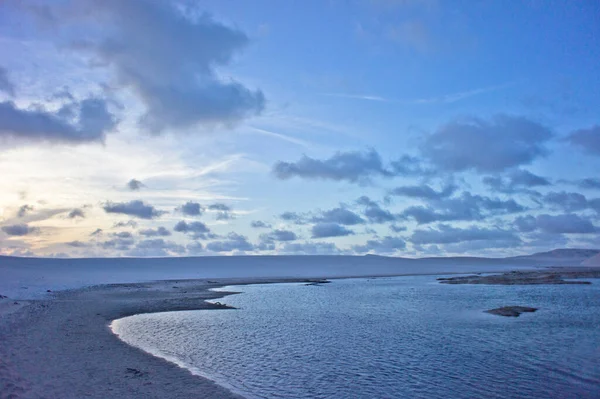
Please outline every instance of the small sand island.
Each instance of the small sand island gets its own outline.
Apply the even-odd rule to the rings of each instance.
[[[600,269],[596,268],[579,268],[575,270],[572,268],[567,269],[558,268],[552,269],[529,271],[513,271],[501,274],[485,275],[479,274],[475,275],[461,276],[437,279],[440,283],[447,284],[476,284],[499,285],[547,285],[570,284],[591,284],[591,282],[578,280],[586,278],[600,278]]]
[[[508,317],[519,317],[523,313],[531,312],[535,312],[538,310],[537,308],[521,306],[507,306],[503,307],[493,309],[484,311],[491,314]]]

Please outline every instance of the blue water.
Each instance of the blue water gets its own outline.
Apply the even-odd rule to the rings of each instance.
[[[210,378],[249,398],[600,398],[600,280],[593,280],[593,285],[512,286],[441,285],[431,276],[336,280],[326,285],[279,284],[230,287],[224,289],[244,292],[218,300],[240,309],[173,312],[132,316],[113,322],[113,329],[124,341]],[[485,314],[484,310],[507,305],[538,306],[539,312],[509,318]]]

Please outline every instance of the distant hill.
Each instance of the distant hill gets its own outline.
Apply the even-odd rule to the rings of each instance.
[[[549,251],[536,253],[529,255],[519,256],[506,259],[527,260],[541,262],[549,262],[556,263],[557,266],[573,266],[580,265],[589,258],[594,257],[600,254],[600,249],[563,248],[565,249],[556,249]]]
[[[596,266],[600,267],[600,254],[597,254],[583,261],[582,264],[584,266]]]

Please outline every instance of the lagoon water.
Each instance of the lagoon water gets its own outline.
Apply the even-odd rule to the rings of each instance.
[[[226,291],[242,291],[219,300],[239,309],[172,312],[131,316],[114,322],[112,328],[124,341],[216,381],[249,398],[600,398],[600,279],[591,285],[521,286],[446,285],[437,283],[434,276],[335,280],[327,285],[279,284],[225,287]],[[509,318],[485,314],[484,310],[507,305],[538,306],[539,312]]]

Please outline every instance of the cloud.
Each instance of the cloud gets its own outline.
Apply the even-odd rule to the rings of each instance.
[[[355,233],[353,231],[348,229],[341,225],[334,223],[318,223],[312,227],[311,231],[312,235],[312,238],[338,237],[352,235]]]
[[[108,213],[116,213],[123,214],[144,219],[154,219],[165,213],[162,211],[157,210],[154,206],[146,204],[140,200],[133,200],[128,202],[117,203],[107,202],[103,207],[104,211]]]
[[[598,229],[589,221],[576,214],[571,213],[569,214],[555,215],[543,214],[536,217],[530,215],[520,217],[515,220],[515,225],[518,230],[526,233],[538,230],[548,234],[586,234],[595,233]]]
[[[246,239],[248,237],[232,232],[227,235],[227,240],[215,241],[210,242],[206,245],[206,249],[213,252],[220,252],[243,251],[254,251],[254,246]]]
[[[231,78],[221,79],[215,68],[229,64],[235,55],[248,45],[249,39],[243,32],[215,21],[209,14],[200,14],[193,6],[176,8],[171,2],[143,0],[133,1],[106,0],[85,2],[84,13],[72,13],[76,18],[77,28],[83,22],[90,24],[89,31],[95,33],[82,35],[83,39],[76,41],[73,47],[92,55],[99,65],[109,67],[116,72],[116,84],[129,89],[145,104],[146,112],[140,120],[141,126],[156,134],[168,129],[192,128],[199,125],[207,127],[228,127],[250,116],[260,114],[265,107],[265,97],[260,90],[251,90]]]
[[[432,200],[445,198],[451,196],[455,192],[457,188],[455,185],[449,184],[440,191],[436,191],[427,185],[413,186],[406,186],[398,187],[392,190],[390,194],[399,196],[403,196],[413,198],[418,198]]]
[[[582,210],[587,208],[589,204],[587,198],[583,195],[579,193],[562,191],[560,192],[551,192],[547,194],[543,197],[543,201],[550,206],[557,207],[566,211],[575,211]]]
[[[196,255],[204,253],[205,249],[202,243],[198,242],[197,240],[186,245],[186,249],[188,254],[191,255]]]
[[[296,212],[286,211],[287,212],[283,212],[280,216],[281,219],[287,221],[292,221],[296,223],[297,224],[302,224],[306,223],[305,217],[301,215]]]
[[[320,242],[315,242],[295,243],[287,242],[281,247],[279,251],[283,253],[295,254],[316,255],[331,255],[338,254],[341,252],[334,243]]]
[[[80,218],[85,218],[85,214],[82,209],[76,208],[75,208],[68,213],[67,218],[71,219]]]
[[[389,226],[390,230],[396,233],[407,231],[407,228],[404,226],[400,226],[392,224],[392,225]]]
[[[3,67],[0,66],[0,92],[3,92],[12,97],[15,95],[15,87],[14,85],[9,78],[7,70]]]
[[[102,248],[106,250],[115,250],[122,251],[129,250],[132,245],[133,245],[135,241],[131,234],[116,233],[111,235],[114,238],[98,243]]]
[[[577,183],[580,188],[585,189],[600,189],[600,178],[584,178],[586,179],[579,180]]]
[[[293,231],[285,230],[281,230],[277,229],[265,234],[261,234],[260,238],[262,242],[285,241],[293,241],[298,239],[298,236]]]
[[[315,179],[341,181],[347,181],[353,183],[366,183],[373,177],[377,176],[382,177],[390,177],[395,174],[384,167],[380,155],[372,149],[364,153],[358,152],[338,152],[329,159],[321,160],[311,158],[305,155],[296,162],[284,162],[280,161],[275,164],[272,171],[277,179],[286,180],[296,177],[307,179]]]
[[[126,186],[127,186],[127,188],[133,191],[135,191],[139,190],[143,187],[145,186],[142,182],[134,178],[129,181]]]
[[[113,224],[113,228],[123,228],[125,227],[136,228],[138,224],[134,220],[130,220],[125,222],[123,221],[121,221]]]
[[[170,236],[171,232],[169,230],[162,226],[159,227],[155,229],[150,228],[146,229],[139,230],[139,234],[143,236],[149,237],[166,236]]]
[[[103,229],[99,228],[98,228],[95,230],[91,233],[90,232],[90,236],[99,236],[103,234]]]
[[[488,172],[499,172],[511,168],[530,163],[537,158],[547,154],[546,143],[553,136],[550,130],[544,126],[523,117],[500,115],[489,121],[476,118],[448,123],[426,138],[421,148],[423,155],[440,170],[452,172],[470,170],[483,173]]]
[[[127,256],[154,257],[161,257],[185,254],[186,250],[184,246],[175,243],[171,241],[166,241],[163,239],[147,239],[139,242],[132,249],[127,252]]]
[[[227,220],[234,219],[234,215],[229,212],[233,209],[231,207],[225,204],[221,203],[216,203],[208,206],[208,210],[218,211],[215,216],[216,220]]]
[[[381,239],[373,240],[368,240],[366,244],[360,245],[355,245],[351,248],[356,252],[362,253],[369,252],[373,251],[377,253],[392,253],[406,248],[406,243],[403,239],[396,237],[386,236]]]
[[[96,98],[89,98],[84,100],[67,105],[56,111],[50,111],[38,104],[28,109],[19,108],[11,101],[0,102],[0,138],[2,137],[33,142],[41,141],[74,144],[93,142],[104,142],[105,134],[113,129],[116,125],[116,119],[108,110],[107,103],[104,99]]]
[[[177,209],[183,214],[187,216],[199,216],[203,213],[204,209],[199,203],[189,201]]]
[[[456,228],[446,224],[441,224],[437,229],[415,230],[410,238],[411,243],[419,245],[430,244],[450,244],[471,241],[479,241],[483,240],[490,241],[498,241],[520,243],[519,237],[512,231],[495,228],[483,228],[472,226],[465,228]]]
[[[362,196],[357,200],[357,204],[364,206],[364,214],[367,218],[370,223],[384,223],[396,220],[398,218],[387,210],[383,209],[380,205],[366,196]]]
[[[573,132],[568,136],[567,140],[574,146],[575,146],[591,155],[600,156],[600,125],[596,125],[592,127],[587,129],[580,129]]]
[[[520,169],[511,171],[508,175],[508,181],[499,176],[487,176],[483,178],[483,182],[493,190],[500,192],[511,194],[511,193],[522,192],[530,194],[538,195],[540,194],[528,189],[533,187],[546,186],[552,185],[552,183],[546,178],[534,174],[526,170]]]
[[[208,209],[211,210],[222,211],[226,212],[231,210],[231,206],[230,208],[228,205],[221,203],[216,203],[208,206]]]
[[[319,215],[312,218],[312,222],[323,223],[335,223],[349,226],[354,225],[361,224],[365,223],[365,220],[355,213],[347,209],[342,207],[338,207],[323,212]]]
[[[396,160],[391,162],[391,166],[393,170],[395,175],[404,176],[428,176],[436,173],[434,170],[426,169],[422,166],[422,162],[419,158],[407,155],[403,155],[403,156]]]
[[[251,225],[252,228],[271,228],[271,225],[265,222],[261,221],[252,221],[250,225]]]
[[[17,213],[17,217],[21,218],[25,216],[26,214],[34,209],[33,206],[25,204],[20,207]]]
[[[72,242],[67,242],[66,245],[71,247],[78,248],[84,248],[88,246],[88,244],[81,241],[70,241]]]
[[[121,231],[110,234],[111,239],[99,243],[102,248],[112,250],[125,251],[129,249],[135,242],[135,240],[130,232],[126,231]]]
[[[215,238],[214,234],[212,234],[210,230],[204,223],[197,221],[192,222],[180,221],[174,227],[174,231],[192,235],[196,239],[200,239]]]
[[[1,230],[9,236],[23,236],[39,232],[39,227],[32,227],[26,224],[16,224],[14,225],[1,226]]]
[[[460,197],[430,201],[427,206],[413,206],[406,209],[402,212],[400,216],[405,219],[413,218],[419,224],[426,224],[439,221],[448,221],[467,220],[469,221],[482,220],[489,216],[522,212],[527,209],[512,199],[505,200],[472,194],[464,191]]]

